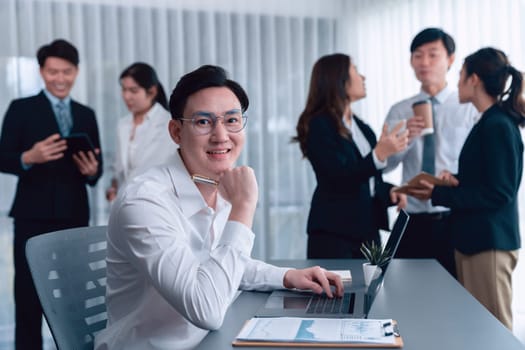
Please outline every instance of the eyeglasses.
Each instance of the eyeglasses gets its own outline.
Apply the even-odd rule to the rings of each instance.
[[[209,112],[199,111],[192,114],[191,118],[178,118],[178,120],[191,121],[193,128],[198,135],[206,135],[212,132],[215,128],[219,118],[223,118],[223,124],[226,130],[231,133],[238,133],[245,128],[247,120],[247,116],[243,114],[241,110],[237,109],[233,109],[224,113],[222,116]]]

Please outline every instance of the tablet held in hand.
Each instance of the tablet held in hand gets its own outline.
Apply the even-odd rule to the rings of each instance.
[[[411,189],[415,189],[422,188],[420,181],[424,180],[434,185],[441,186],[450,186],[452,184],[445,180],[440,179],[430,174],[423,172],[421,172],[410,180],[405,184],[401,186],[394,189],[393,191],[407,194]]]
[[[80,150],[86,153],[89,151],[93,152],[96,155],[94,146],[88,134],[84,133],[74,133],[64,137],[67,143],[66,155],[72,156],[72,154],[77,154]]]

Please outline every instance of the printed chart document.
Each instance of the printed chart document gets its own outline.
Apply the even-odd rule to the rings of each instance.
[[[340,344],[347,346],[352,345],[362,347],[402,347],[402,341],[397,331],[397,326],[392,319],[344,319],[310,318],[277,317],[279,318],[253,318],[247,322],[233,343],[236,346],[296,346],[300,345],[313,346],[332,346]]]

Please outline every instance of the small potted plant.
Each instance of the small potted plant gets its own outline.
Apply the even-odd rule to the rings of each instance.
[[[384,266],[390,261],[389,250],[384,250],[382,246],[374,241],[362,243],[360,250],[366,259],[368,261],[363,264],[363,271],[365,279],[365,284],[369,285],[372,280],[378,277],[381,273]]]

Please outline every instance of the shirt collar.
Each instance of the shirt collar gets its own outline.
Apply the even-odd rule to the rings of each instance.
[[[193,181],[178,151],[174,155],[174,160],[172,164],[168,169],[170,174],[175,193],[180,200],[182,210],[184,214],[188,218],[203,210],[208,210],[208,206],[202,195]],[[218,194],[217,199],[216,211],[222,210],[231,206],[231,205]]]
[[[151,108],[146,112],[144,119],[147,120],[151,119],[157,112],[158,109],[160,105],[159,105],[156,101]]]
[[[51,104],[54,108],[59,101],[63,101],[68,108],[69,108],[71,100],[71,97],[69,96],[61,100],[55,96],[50,92],[46,89],[44,87],[43,91],[46,96],[51,103]]]
[[[439,104],[443,104],[449,96],[453,93],[454,93],[454,89],[453,89],[447,84],[442,90],[437,93],[434,97],[439,103]],[[427,97],[425,98],[430,98],[431,96],[427,93],[425,91],[421,90],[421,95]]]
[[[144,117],[144,121],[151,121],[149,120],[155,121],[159,121],[159,120],[163,121],[163,119],[155,116],[159,114],[159,108],[165,108],[157,102],[153,104],[153,106],[145,113]],[[131,128],[133,125],[133,117],[132,113],[128,113],[130,114],[126,115],[130,117],[125,120],[129,121],[127,123]]]

